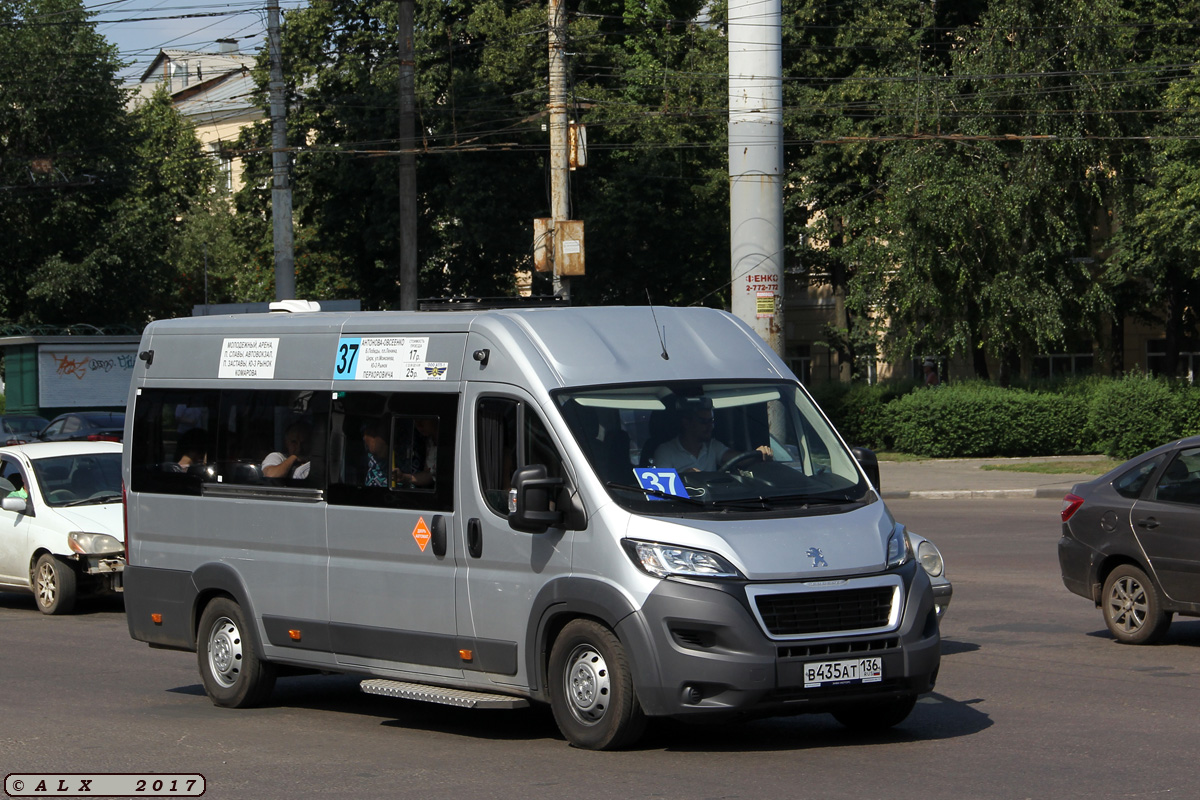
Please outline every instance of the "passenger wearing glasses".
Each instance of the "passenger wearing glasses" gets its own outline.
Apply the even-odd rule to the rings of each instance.
[[[654,451],[653,462],[655,466],[674,468],[677,472],[698,471],[715,471],[733,461],[741,453],[713,438],[714,424],[713,407],[710,398],[700,397],[686,400],[680,413],[680,430],[677,437],[663,443]],[[770,446],[764,445],[756,448],[764,461],[773,458]]]

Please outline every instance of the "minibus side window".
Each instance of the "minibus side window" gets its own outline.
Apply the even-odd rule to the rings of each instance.
[[[214,464],[216,458],[215,429],[219,399],[217,390],[144,390],[136,401],[133,438],[130,444],[132,459],[131,491],[139,492],[200,495],[202,484],[218,479]]]
[[[513,474],[518,468],[527,464],[544,464],[549,478],[563,476],[562,459],[546,427],[536,412],[523,402],[507,398],[489,397],[480,399],[476,411],[476,446],[480,487],[487,505],[498,514],[508,516],[508,496]]]
[[[277,390],[273,391],[227,390],[222,395],[217,431],[217,470],[223,483],[235,485],[322,486],[325,468],[325,446],[328,422],[329,393],[306,390]]]
[[[457,394],[344,392],[333,401],[331,420],[331,469],[328,499],[331,504],[442,511],[453,511],[454,450],[457,407]]]

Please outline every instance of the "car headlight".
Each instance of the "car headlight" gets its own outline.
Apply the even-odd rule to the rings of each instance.
[[[917,554],[918,559],[925,570],[931,577],[940,577],[944,572],[944,564],[942,556],[939,550],[932,542],[926,540],[921,542],[918,547]]]
[[[912,556],[911,544],[905,528],[897,525],[894,529],[888,541],[887,548],[887,558],[886,569],[896,568],[908,562]]]
[[[705,578],[736,578],[741,576],[734,566],[717,554],[706,551],[650,542],[626,540],[626,549],[636,565],[649,574],[662,578],[671,576]]]
[[[84,555],[117,554],[123,552],[124,546],[119,540],[110,535],[97,533],[77,532],[70,532],[68,536],[68,545],[73,552]]]

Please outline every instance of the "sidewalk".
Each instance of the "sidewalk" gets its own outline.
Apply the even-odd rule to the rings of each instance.
[[[1097,456],[1065,456],[1040,458],[936,459],[903,462],[879,461],[881,489],[883,499],[922,498],[934,499],[965,498],[1034,497],[1061,498],[1077,483],[1094,479],[1096,475],[1080,473],[1064,474],[1046,474],[983,469],[983,465],[1008,463],[1094,461]]]

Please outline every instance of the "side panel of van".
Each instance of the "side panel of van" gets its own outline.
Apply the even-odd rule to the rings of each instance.
[[[334,400],[334,433],[344,437],[341,484],[331,486],[328,510],[330,618],[333,642],[339,665],[460,679],[462,673],[455,604],[455,577],[460,555],[456,490],[458,384],[438,384],[436,392],[393,385],[370,391],[360,383]],[[417,420],[437,420],[437,445],[421,445],[419,455],[412,447]],[[422,486],[408,480],[427,466],[411,462],[426,455],[429,446],[436,447],[436,474],[422,478]],[[372,464],[371,438],[387,438],[386,454]],[[374,485],[383,480],[388,488]]]
[[[514,530],[507,521],[509,479],[517,468],[528,463],[546,464],[551,478],[565,474],[561,448],[549,431],[530,394],[512,385],[470,382],[465,395],[465,416],[471,434],[464,443],[464,456],[461,535],[466,547],[466,594],[471,618],[463,621],[472,637],[490,650],[491,656],[485,670],[496,684],[523,689],[536,679],[528,674],[525,649],[534,599],[546,583],[569,572],[571,532],[556,527],[537,535]]]

